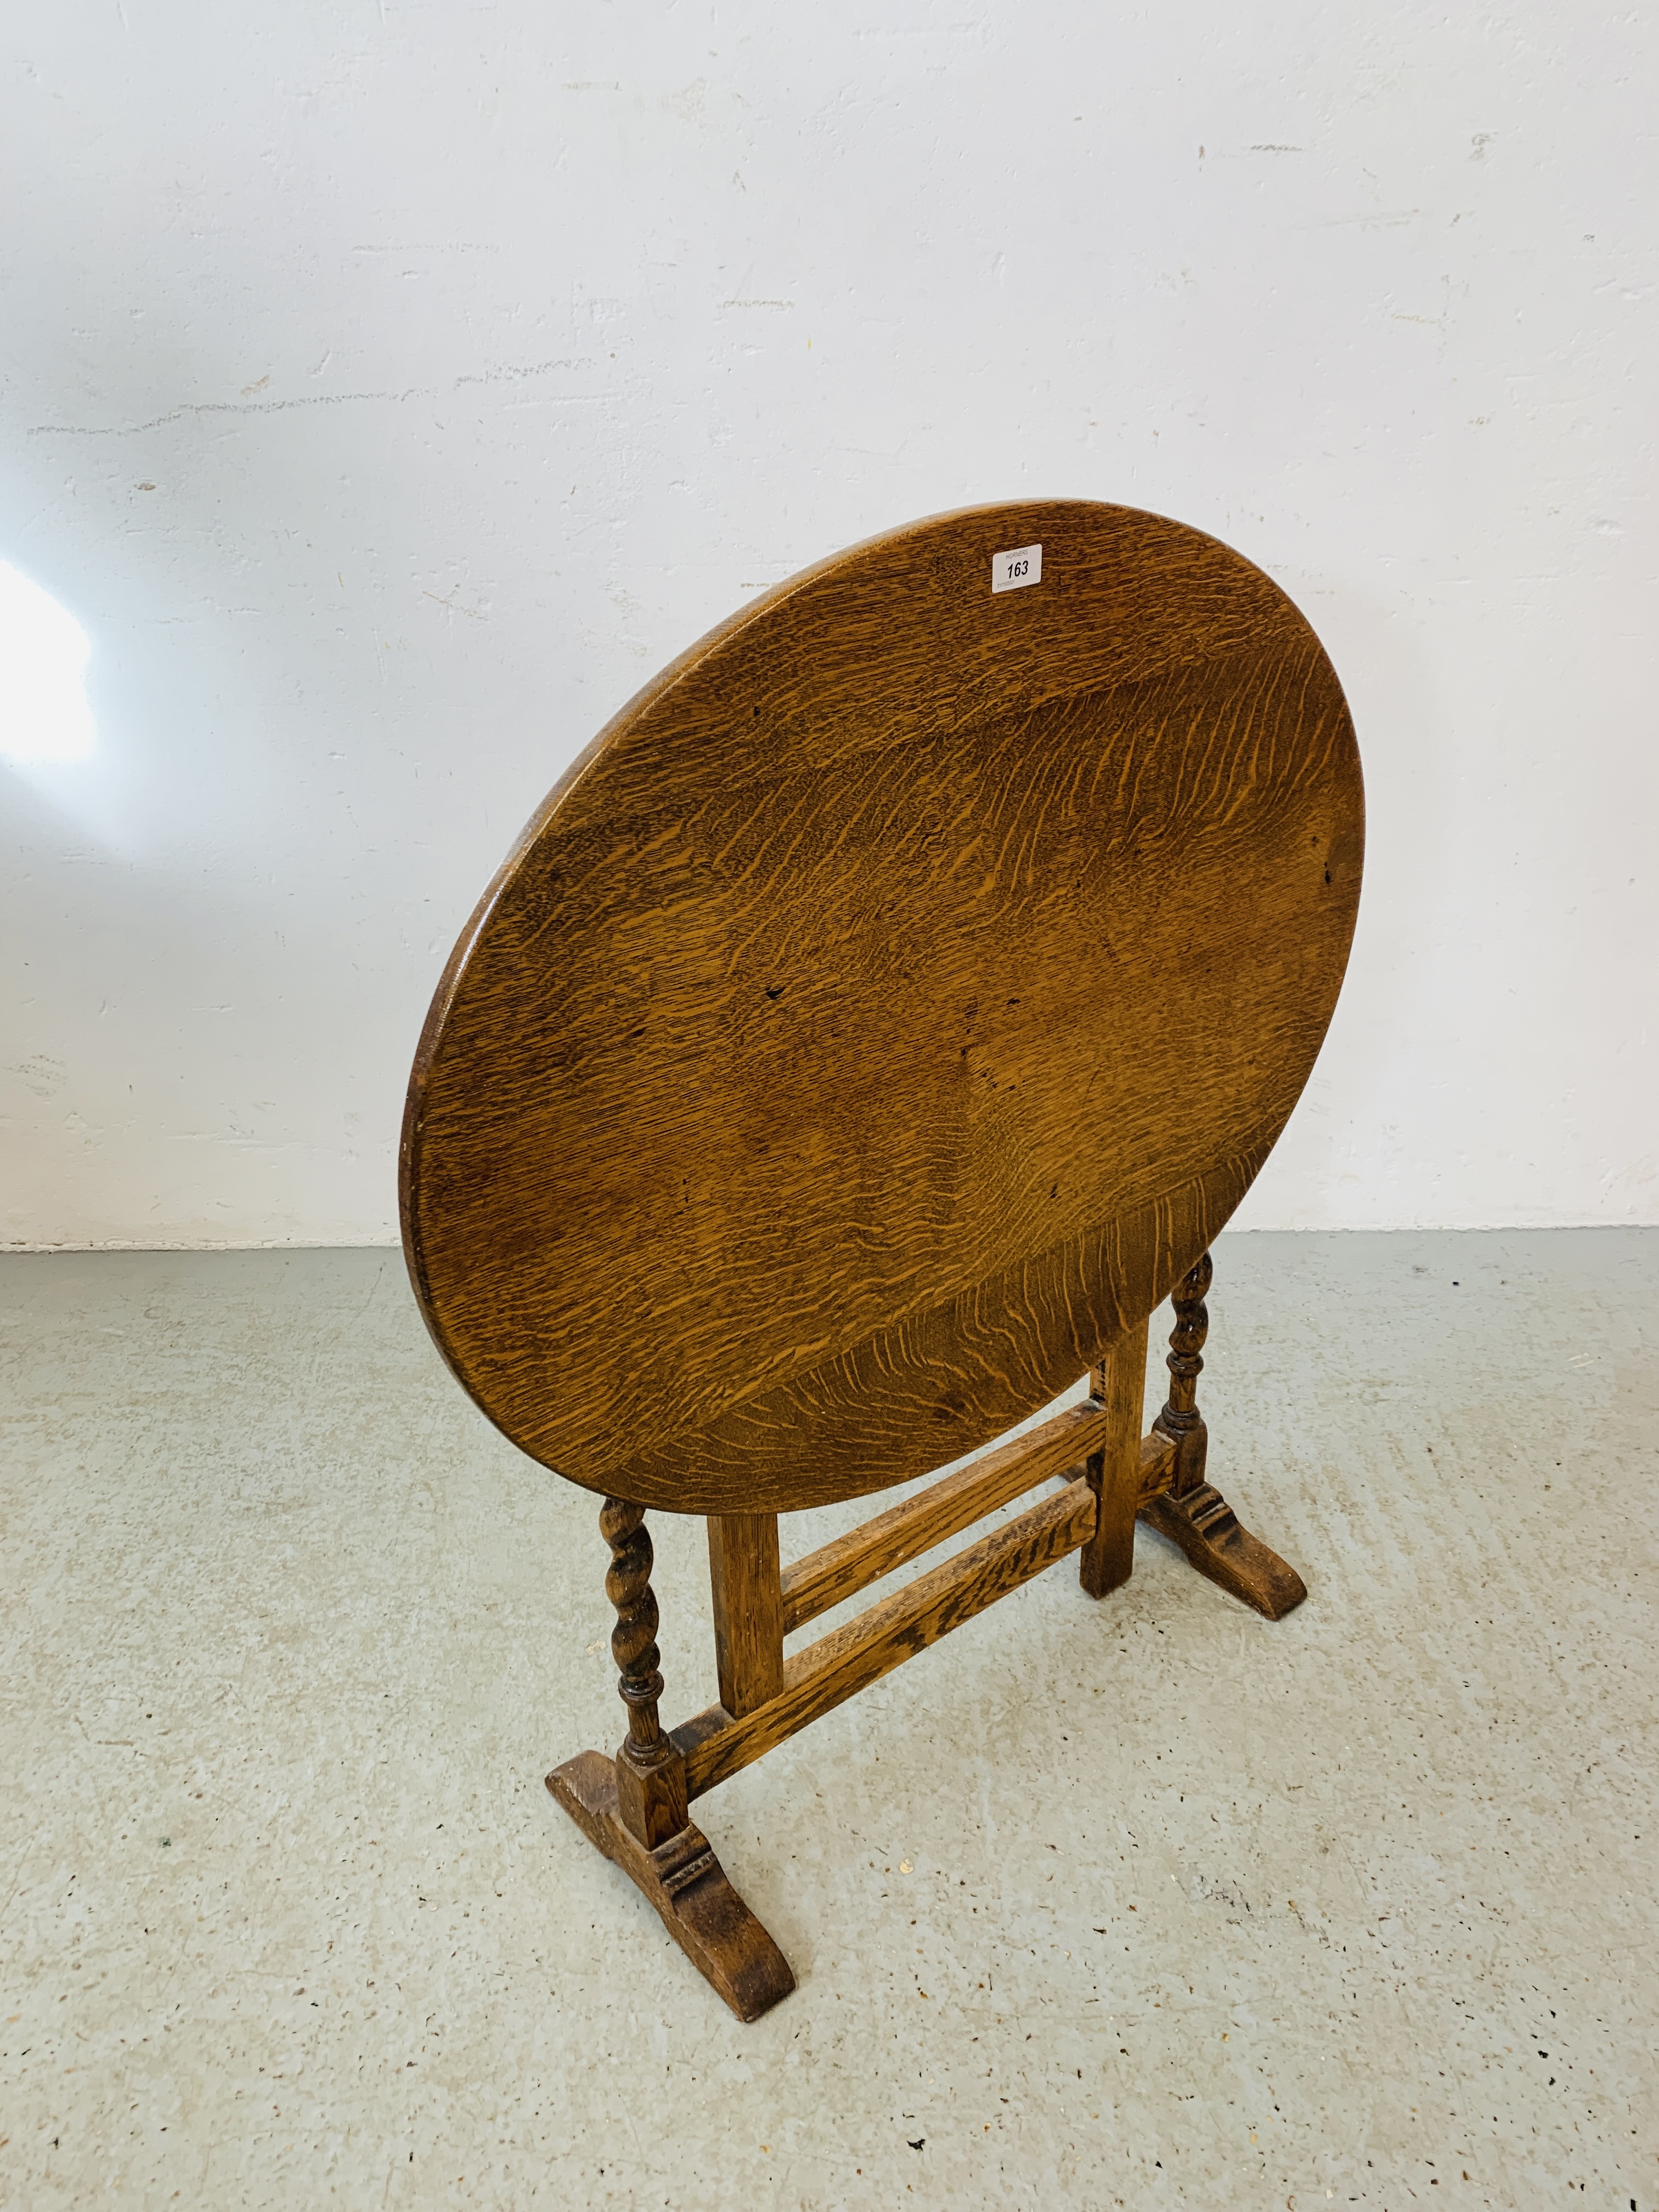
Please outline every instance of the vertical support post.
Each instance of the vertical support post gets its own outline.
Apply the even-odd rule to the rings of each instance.
[[[1151,1524],[1175,1542],[1199,1571],[1273,1620],[1282,1617],[1306,1597],[1306,1588],[1297,1571],[1241,1526],[1224,1497],[1207,1480],[1207,1430],[1195,1402],[1208,1319],[1205,1299],[1212,1280],[1212,1262],[1207,1251],[1176,1286],[1171,1297],[1176,1316],[1167,1363],[1172,1379],[1168,1400],[1153,1428],[1175,1446],[1175,1468],[1170,1490],[1149,1500],[1143,1513]]]
[[[664,1686],[656,1642],[659,1613],[649,1580],[654,1556],[641,1505],[607,1497],[601,1510],[600,1527],[614,1556],[606,1579],[607,1594],[618,1616],[611,1638],[612,1656],[619,1669],[618,1691],[629,1711],[629,1734],[614,1758],[618,1814],[627,1831],[650,1851],[687,1827],[689,1820],[683,1756],[660,1727],[657,1705]]]
[[[1096,1500],[1096,1530],[1079,1554],[1080,1582],[1085,1593],[1098,1599],[1127,1582],[1133,1572],[1135,1522],[1139,1501],[1140,1427],[1146,1370],[1149,1319],[1142,1319],[1110,1346],[1091,1374],[1091,1393],[1110,1415],[1110,1427],[1100,1450],[1088,1456],[1085,1473]]]
[[[783,1684],[783,1640],[778,1526],[776,1514],[708,1516],[708,1528],[720,1703],[738,1719],[781,1693]]]
[[[1201,1352],[1207,1336],[1208,1315],[1205,1300],[1213,1279],[1212,1259],[1206,1250],[1176,1287],[1171,1298],[1176,1318],[1166,1363],[1171,1376],[1170,1397],[1154,1424],[1155,1431],[1169,1438],[1176,1447],[1176,1466],[1170,1495],[1178,1499],[1189,1497],[1205,1486],[1207,1450],[1207,1428],[1196,1404],[1197,1379],[1204,1366]]]

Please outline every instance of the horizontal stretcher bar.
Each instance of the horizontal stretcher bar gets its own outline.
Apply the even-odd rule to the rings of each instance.
[[[685,1758],[688,1797],[696,1798],[981,1611],[1085,1542],[1095,1528],[1096,1499],[1085,1479],[1078,1480],[786,1662],[781,1694],[737,1721],[717,1705],[671,1733]]]
[[[786,1635],[1053,1476],[1073,1477],[1090,1452],[1104,1444],[1108,1415],[1097,1401],[1091,1400],[1067,1411],[786,1567],[781,1576],[782,1626]],[[1142,1493],[1149,1493],[1149,1460],[1169,1461],[1173,1447],[1155,1432],[1142,1443]]]
[[[738,1720],[717,1703],[670,1732],[686,1761],[688,1798],[695,1799],[1089,1540],[1095,1526],[1095,1496],[1081,1470],[1073,1468],[1066,1488],[784,1662],[781,1693]],[[973,1494],[968,1478],[988,1466],[982,1461],[842,1540],[850,1546],[904,1514],[913,1515],[900,1550],[896,1531],[876,1539],[868,1553],[887,1563],[838,1586],[831,1604],[967,1524],[950,1516]],[[1140,1504],[1167,1492],[1173,1475],[1174,1447],[1155,1431],[1140,1443]],[[975,1509],[980,1515],[1055,1470],[1046,1437],[1056,1423],[1036,1433],[1044,1439],[1035,1476]],[[948,1491],[952,1500],[943,1516],[915,1512]],[[839,1547],[830,1545],[799,1565],[811,1567]],[[1098,1428],[1078,1424],[1071,1430],[1073,1450],[1078,1435]],[[926,1527],[934,1530],[919,1543],[908,1538]]]

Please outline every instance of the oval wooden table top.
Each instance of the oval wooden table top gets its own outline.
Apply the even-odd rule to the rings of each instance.
[[[1166,1294],[1229,1217],[1275,1141],[1314,1064],[1344,973],[1361,881],[1364,793],[1351,722],[1336,677],[1308,623],[1273,581],[1217,540],[1163,518],[1092,502],[1030,502],[969,510],[901,529],[823,562],[745,609],[665,670],[617,715],[561,780],[484,895],[440,982],[410,1080],[401,1156],[404,1237],[417,1296],[439,1347],[479,1406],[525,1451],[578,1484],[655,1507],[708,1513],[783,1510],[853,1497],[931,1470],[994,1437],[1057,1395]],[[994,556],[1041,544],[1040,581],[993,591]]]

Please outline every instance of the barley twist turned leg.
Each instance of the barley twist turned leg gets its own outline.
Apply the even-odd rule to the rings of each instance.
[[[1207,1450],[1207,1428],[1196,1404],[1197,1379],[1203,1369],[1202,1348],[1207,1338],[1208,1314],[1205,1300],[1213,1279],[1213,1263],[1207,1250],[1176,1286],[1170,1299],[1176,1316],[1166,1363],[1171,1376],[1170,1396],[1153,1426],[1176,1445],[1176,1468],[1171,1491],[1179,1498],[1196,1491],[1204,1482]]]
[[[659,1613],[650,1582],[653,1553],[641,1505],[608,1497],[601,1510],[600,1527],[613,1554],[605,1589],[618,1617],[611,1638],[611,1653],[619,1670],[618,1692],[629,1711],[629,1735],[616,1754],[618,1810],[625,1826],[648,1849],[653,1849],[687,1826],[688,1814],[683,1757],[660,1727],[657,1705],[664,1686],[656,1642]]]
[[[612,1760],[593,1752],[580,1753],[546,1776],[547,1789],[595,1846],[623,1869],[660,1917],[666,1929],[727,2004],[744,2021],[756,2020],[795,1986],[793,1973],[769,1935],[732,1888],[706,1837],[690,1820],[683,1753],[661,1726],[657,1706],[664,1687],[657,1645],[658,1609],[650,1583],[653,1553],[642,1506],[607,1497],[599,1523],[612,1555],[605,1587],[617,1616],[611,1646],[619,1673],[618,1691],[629,1711],[628,1735]]]

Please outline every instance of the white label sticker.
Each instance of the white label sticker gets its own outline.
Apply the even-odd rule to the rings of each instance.
[[[996,553],[993,559],[993,592],[996,593],[1036,585],[1041,581],[1042,547],[1037,544]]]

